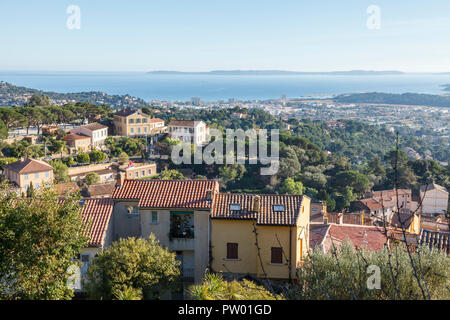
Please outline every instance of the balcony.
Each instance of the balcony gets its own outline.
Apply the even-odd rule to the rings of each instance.
[[[170,249],[173,250],[179,251],[190,250],[194,250],[194,217],[193,212],[177,211],[173,211],[170,215],[170,233],[169,231]]]
[[[195,242],[194,238],[173,238],[171,239],[170,240],[169,249],[173,251],[181,251],[194,250],[195,248]]]

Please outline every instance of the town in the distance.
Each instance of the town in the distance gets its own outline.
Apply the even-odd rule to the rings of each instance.
[[[98,93],[85,93],[79,96],[30,91],[2,82],[0,100],[0,161],[2,181],[0,196],[0,235],[1,239],[0,298],[27,299],[191,299],[354,299],[427,299],[448,299],[450,240],[449,190],[450,184],[449,108],[433,102],[420,101],[415,104],[408,96],[399,102],[393,97],[362,95],[340,95],[331,97],[291,98],[281,95],[279,99],[263,101],[226,101],[204,102],[198,97],[186,102],[145,101],[127,96],[110,96]],[[225,133],[227,129],[241,130],[279,130],[279,169],[275,175],[260,175],[261,163],[251,163],[248,156],[235,163],[174,163],[171,152],[180,144],[203,150],[208,148],[212,129]],[[248,136],[243,142],[247,151],[251,142]]]

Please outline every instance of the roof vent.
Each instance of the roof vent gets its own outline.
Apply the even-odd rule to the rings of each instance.
[[[259,213],[260,211],[260,205],[261,199],[259,195],[255,195],[257,196],[254,196],[253,201],[253,209],[254,211]]]

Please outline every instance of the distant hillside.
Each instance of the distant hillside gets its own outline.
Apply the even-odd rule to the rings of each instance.
[[[359,70],[343,71],[321,72],[298,72],[294,71],[272,70],[215,70],[207,72],[192,72],[170,71],[151,71],[147,74],[172,75],[235,75],[300,75],[396,75],[403,74],[403,72],[397,71],[381,71]]]
[[[19,106],[24,105],[31,96],[35,94],[40,95],[44,94],[48,96],[53,104],[62,105],[71,102],[88,102],[100,105],[106,104],[114,108],[133,107],[138,107],[143,105],[148,106],[149,104],[142,99],[129,96],[130,95],[109,95],[105,93],[93,91],[91,92],[65,93],[48,92],[14,85],[6,82],[0,82],[0,106]]]
[[[336,96],[334,99],[336,102],[345,103],[363,103],[386,104],[411,105],[421,105],[439,107],[450,107],[450,96],[442,95],[419,94],[415,93],[394,94],[373,92],[371,93],[345,94]]]

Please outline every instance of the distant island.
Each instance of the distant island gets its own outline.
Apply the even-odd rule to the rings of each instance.
[[[168,75],[255,75],[259,76],[274,75],[354,75],[358,76],[365,75],[399,75],[404,74],[404,72],[398,71],[389,71],[391,70],[383,71],[357,70],[343,71],[317,72],[300,72],[294,71],[272,70],[216,70],[205,72],[194,72],[172,71],[166,71],[162,70],[160,71],[153,71],[147,72],[147,74]]]

